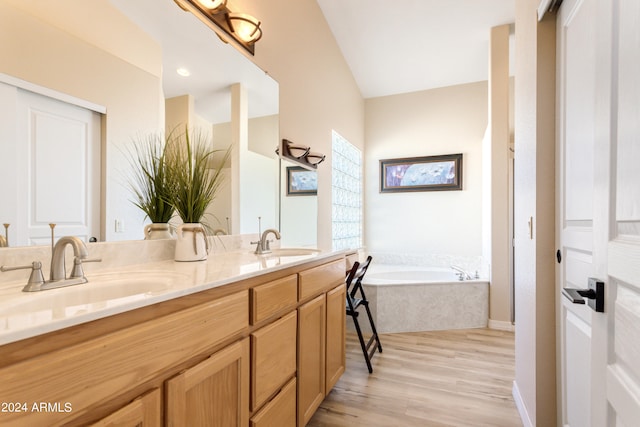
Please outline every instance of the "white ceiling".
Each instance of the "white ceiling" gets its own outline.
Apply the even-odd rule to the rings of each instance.
[[[490,27],[512,23],[515,19],[515,0],[317,0],[359,87],[364,98],[369,98],[486,80],[488,76],[488,44]]]

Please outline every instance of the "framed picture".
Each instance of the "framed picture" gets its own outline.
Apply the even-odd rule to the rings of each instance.
[[[462,154],[444,155],[380,160],[380,192],[442,191],[447,190],[462,190]]]
[[[294,196],[317,195],[317,171],[310,170],[297,166],[287,167],[287,196]]]

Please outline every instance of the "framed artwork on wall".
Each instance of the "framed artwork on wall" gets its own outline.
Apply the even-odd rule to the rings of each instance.
[[[400,192],[433,191],[462,190],[462,154],[451,154],[447,155],[429,156],[380,160],[380,192]]]
[[[287,167],[287,196],[300,196],[317,195],[317,171],[313,170],[309,170],[298,166]]]

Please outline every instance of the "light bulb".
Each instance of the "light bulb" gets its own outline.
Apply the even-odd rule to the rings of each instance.
[[[218,9],[223,6],[226,6],[227,0],[196,0],[201,6],[208,9],[213,11],[214,10]]]

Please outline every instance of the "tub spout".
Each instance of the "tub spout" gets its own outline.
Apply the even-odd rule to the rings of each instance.
[[[471,280],[472,276],[463,269],[457,266],[453,265],[452,264],[451,268],[456,271],[460,281],[467,280]]]

